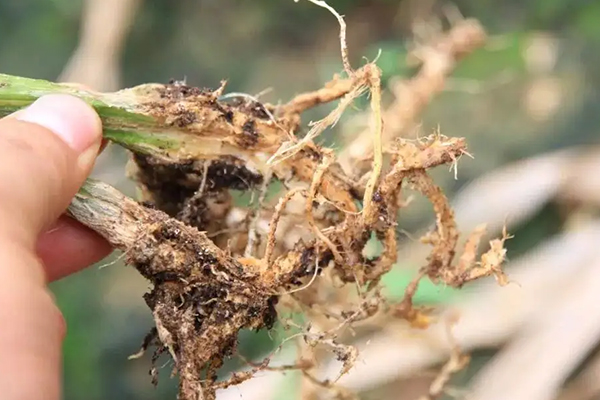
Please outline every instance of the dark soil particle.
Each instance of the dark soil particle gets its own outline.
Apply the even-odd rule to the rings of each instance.
[[[160,95],[163,98],[178,99],[182,99],[194,96],[199,96],[203,95],[208,96],[212,95],[213,91],[211,89],[203,88],[203,89],[186,85],[184,82],[171,79],[168,84],[161,88]]]
[[[240,145],[246,148],[250,148],[258,143],[259,135],[256,129],[256,124],[254,120],[247,120],[242,127],[243,136],[240,141]]]
[[[338,350],[337,350],[333,352],[335,352],[337,360],[343,362],[347,361],[349,358],[349,354]]]
[[[222,115],[228,123],[233,123],[233,115],[234,115],[233,111],[229,110],[227,111],[225,111]]]
[[[255,117],[261,119],[269,119],[269,116],[266,110],[265,106],[260,103],[256,102],[253,102],[249,104],[248,108],[251,114]]]
[[[147,201],[144,201],[140,202],[140,205],[148,209],[152,209],[152,210],[156,209],[156,207],[154,203]]]
[[[180,128],[183,128],[192,124],[197,121],[196,120],[196,114],[189,110],[180,109],[182,110],[178,110],[175,114],[175,118],[173,122],[173,124]]]
[[[317,267],[316,273],[319,275],[322,271],[329,263],[333,258],[333,256],[329,250],[321,252],[319,255],[319,259],[317,263],[315,261],[315,251],[314,247],[306,246],[308,247],[303,248],[300,254],[299,261],[299,266],[293,272],[289,279],[289,283],[293,285],[301,285],[302,283],[301,279],[307,276],[312,276],[315,272],[315,267]]]
[[[234,158],[232,156],[230,160],[226,160],[223,158],[212,162],[208,170],[208,176],[210,181],[214,182],[214,188],[227,188],[239,190],[247,190],[258,185],[262,182],[262,176],[249,170],[241,163]]]
[[[263,322],[266,329],[272,329],[274,325],[277,320],[277,315],[276,306],[280,298],[273,296],[268,299],[267,304],[267,311],[263,317]],[[255,313],[258,314],[258,310],[255,310]]]
[[[356,200],[361,200],[362,196],[361,195],[355,187],[350,187],[349,191],[352,197]]]
[[[321,153],[310,147],[304,147],[302,151],[301,151],[305,157],[307,157],[315,161],[316,162],[321,162],[323,157]]]
[[[372,197],[372,200],[377,203],[381,203],[383,201],[383,197],[381,194],[381,193],[380,189],[377,189],[374,193]]]
[[[233,123],[234,113],[229,105],[225,104],[222,104],[215,100],[216,101],[211,101],[209,105],[220,112],[222,117],[229,123],[231,124]]]
[[[203,180],[204,167],[201,163],[183,162],[176,164],[168,164],[150,156],[135,154],[134,160],[139,169],[136,178],[145,188],[150,195],[151,199],[145,199],[148,203],[174,217],[183,210],[186,203],[196,192],[201,185]],[[262,176],[247,169],[242,162],[234,157],[224,157],[215,161],[211,161],[207,171],[206,190],[208,192],[225,189],[247,190],[258,185],[262,182]]]
[[[152,292],[148,292],[150,293],[145,293],[143,296],[143,298],[147,306],[153,311],[156,306],[156,299]]]
[[[300,263],[304,268],[305,269],[307,269],[309,264],[314,256],[314,249],[304,248],[301,254]]]
[[[181,221],[202,231],[213,232],[220,230],[225,227],[224,221],[227,211],[231,209],[232,204],[231,199],[231,194],[226,190],[221,190],[217,191],[206,191],[202,194],[198,193],[186,200],[183,208],[178,214],[176,218]]]
[[[273,113],[271,109],[267,113],[267,107],[259,102],[253,101],[249,101],[245,98],[241,97],[236,97],[230,101],[230,105],[234,107],[245,114],[249,115],[255,118],[263,120],[270,120],[269,112]]]
[[[362,252],[362,250],[370,238],[371,236],[371,231],[367,230],[364,230],[361,234],[361,236],[357,238],[353,241],[351,246],[354,251],[358,253]]]
[[[138,174],[135,178],[152,194],[152,200],[146,200],[150,204],[172,216],[176,214],[178,210],[186,199],[192,196],[198,186],[197,183],[190,182],[187,176],[188,172],[193,171],[193,163],[183,163],[175,165],[167,165],[156,159],[145,155],[135,154],[133,159],[139,168]]]
[[[167,271],[163,271],[155,274],[152,276],[153,281],[159,284],[170,281],[177,281],[179,277],[177,273]]]

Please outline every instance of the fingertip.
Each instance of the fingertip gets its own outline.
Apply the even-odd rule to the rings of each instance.
[[[80,154],[94,145],[99,148],[102,137],[102,123],[100,117],[93,108],[84,101],[74,96],[62,94],[52,94],[41,97],[25,109],[18,112],[14,117],[22,121],[38,124],[48,129],[54,133],[72,148]]]
[[[28,107],[0,121],[0,213],[3,220],[0,229],[6,232],[17,232],[31,242],[36,240],[40,231],[64,212],[69,203],[94,166],[102,141],[102,130],[100,118],[93,109],[81,99],[68,95],[49,95],[40,98]]]

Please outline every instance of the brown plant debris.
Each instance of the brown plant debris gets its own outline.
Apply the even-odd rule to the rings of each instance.
[[[422,67],[415,77],[404,83],[403,93],[387,110],[382,106],[379,68],[372,62],[353,70],[348,61],[343,19],[323,1],[309,0],[333,12],[342,26],[341,47],[347,78],[336,77],[322,89],[300,95],[278,108],[244,95],[223,95],[224,85],[216,91],[191,87],[181,82],[149,85],[123,91],[118,95],[136,99],[135,111],[153,117],[168,138],[177,140],[181,147],[142,148],[133,155],[129,174],[139,185],[142,203],[135,202],[106,185],[91,180],[71,203],[70,213],[124,251],[127,263],[135,267],[153,286],[144,297],[157,325],[143,342],[142,351],[155,345],[155,358],[168,351],[180,377],[179,400],[215,399],[215,390],[250,379],[257,371],[270,368],[268,358],[224,382],[217,382],[217,373],[225,358],[235,354],[239,330],[271,328],[283,307],[303,312],[310,322],[295,337],[303,350],[296,364],[312,387],[329,390],[342,399],[353,395],[332,381],[319,380],[314,368],[323,354],[333,354],[342,364],[340,376],[352,368],[359,354],[341,336],[357,322],[387,311],[420,327],[427,327],[428,315],[412,304],[421,277],[455,287],[492,274],[503,284],[507,282],[500,268],[506,256],[503,244],[509,235],[490,241],[490,249],[478,259],[478,248],[485,227],[476,228],[455,262],[459,231],[446,196],[427,173],[438,165],[455,165],[466,150],[465,140],[436,134],[417,140],[397,139],[435,93],[442,89],[444,79],[460,59],[480,46],[486,36],[480,25],[470,20],[461,21],[435,42],[414,49]],[[403,208],[402,189],[410,186],[421,193],[432,203],[436,226],[421,240],[432,247],[431,253],[400,303],[389,307],[381,295],[379,280],[397,261],[398,212]],[[333,151],[312,142],[324,130],[334,125],[354,99],[367,91],[370,95],[371,128],[337,157]],[[333,112],[313,125],[306,136],[297,138],[303,110],[334,100],[341,100]],[[457,351],[430,392],[430,399],[439,395],[448,377],[466,361]],[[252,210],[233,207],[232,189],[259,196]],[[383,251],[377,257],[365,257],[365,247],[372,238],[382,243]],[[283,188],[274,200],[265,195],[272,180],[281,184]],[[361,143],[361,157],[356,156],[356,143]],[[354,168],[356,161],[371,168]],[[153,367],[151,376],[156,380],[157,369]]]

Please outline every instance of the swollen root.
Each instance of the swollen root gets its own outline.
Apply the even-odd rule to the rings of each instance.
[[[235,261],[198,230],[169,217],[163,212],[146,208],[127,198],[108,186],[97,182],[89,181],[70,206],[69,213],[107,238],[111,243],[125,252],[126,262],[134,267],[153,284],[153,289],[145,295],[145,299],[154,316],[158,341],[157,352],[169,351],[180,374],[180,399],[214,398],[211,385],[224,358],[234,350],[239,330],[243,328],[254,329],[272,326],[275,319],[273,288],[266,282],[262,280],[258,270]],[[197,393],[204,393],[202,398]]]

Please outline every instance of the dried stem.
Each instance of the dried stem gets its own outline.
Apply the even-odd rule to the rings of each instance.
[[[140,206],[135,202],[107,184],[92,180],[87,180],[69,205],[68,212],[71,216],[98,233],[108,240],[114,247],[126,250],[134,244],[143,233],[143,223],[145,216]]]
[[[369,75],[369,85],[371,89],[371,106],[373,122],[373,141],[374,155],[371,175],[367,183],[363,200],[364,210],[365,214],[369,214],[372,212],[374,191],[378,183],[383,165],[383,151],[382,144],[383,124],[381,112],[381,72],[377,67],[373,66]]]

